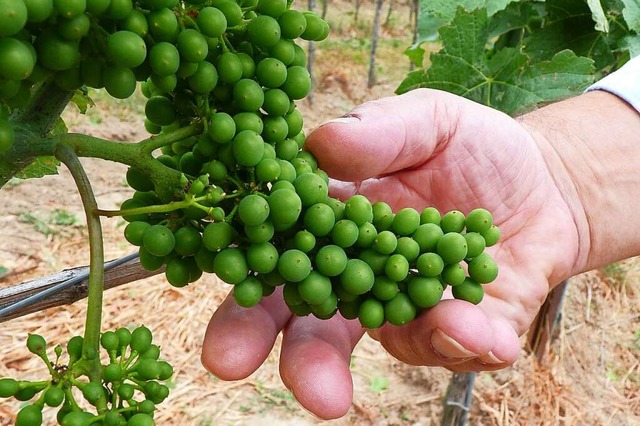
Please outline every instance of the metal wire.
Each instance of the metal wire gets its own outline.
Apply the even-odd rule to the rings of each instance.
[[[0,309],[0,318],[7,316],[22,308],[29,306],[42,300],[65,289],[73,286],[81,282],[87,278],[89,274],[89,269],[85,270],[74,277],[52,286],[37,293],[20,300]],[[105,263],[104,268],[105,271],[111,269],[135,259],[138,257],[138,253],[133,253],[121,258]]]

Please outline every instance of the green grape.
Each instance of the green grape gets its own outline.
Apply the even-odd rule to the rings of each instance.
[[[145,231],[143,235],[143,247],[151,254],[158,257],[166,256],[174,250],[175,244],[175,238],[170,229],[162,225],[150,225]]]
[[[223,281],[229,284],[237,284],[245,280],[249,272],[248,266],[245,253],[240,248],[226,248],[219,252],[214,259],[213,267],[216,275]]]
[[[257,164],[255,169],[256,177],[258,181],[267,182],[273,182],[277,180],[280,175],[281,171],[281,167],[277,160],[269,158],[264,158],[263,155],[263,159]]]
[[[127,18],[133,11],[133,7],[132,0],[111,0],[107,8],[104,12],[105,15],[110,18],[116,20],[122,20]]]
[[[442,273],[445,266],[443,259],[436,253],[429,252],[423,254],[419,256],[416,262],[416,267],[421,276],[428,277],[437,277]]]
[[[302,208],[302,201],[295,191],[292,191],[284,189],[278,189],[269,195],[268,201],[270,209],[270,217],[274,223],[283,224],[294,224],[300,215]]]
[[[276,153],[277,157],[288,162],[295,158],[299,149],[297,143],[292,139],[283,139],[285,140],[278,141],[275,146]]]
[[[358,227],[358,237],[354,245],[360,248],[365,248],[370,247],[377,236],[378,232],[373,224],[369,222],[367,222]]]
[[[419,226],[411,237],[419,244],[421,252],[435,252],[437,247],[438,242],[444,234],[442,230],[438,225],[431,223],[427,223]]]
[[[46,21],[54,12],[53,0],[23,0],[27,10],[27,21],[31,23],[40,23]],[[19,16],[10,18],[14,21],[14,28],[17,27],[16,22],[20,22]],[[16,3],[11,0],[4,0],[4,4],[11,3]],[[4,11],[9,10],[0,5],[0,9]],[[19,4],[13,7],[20,8]],[[6,28],[5,23],[1,27]]]
[[[287,74],[285,82],[279,87],[292,99],[298,100],[304,98],[311,90],[312,81],[308,70],[302,66],[290,66],[287,70]]]
[[[142,64],[146,58],[147,54],[146,42],[138,35],[129,31],[119,31],[109,35],[108,39],[106,52],[109,58],[117,65],[128,68],[133,68]]]
[[[350,197],[344,204],[344,210],[346,217],[354,222],[359,226],[367,222],[373,222],[373,207],[367,198],[362,195],[357,194]]]
[[[165,276],[167,280],[172,286],[177,287],[183,287],[187,285],[191,280],[191,275],[190,270],[187,263],[183,259],[179,258],[174,258],[166,264]]]
[[[488,231],[493,225],[493,218],[490,212],[485,209],[479,208],[473,210],[469,212],[466,218],[466,227],[469,232],[474,232],[483,233]]]
[[[44,401],[47,406],[54,407],[58,407],[64,402],[65,398],[65,393],[61,388],[57,387],[50,387],[45,391],[44,396]]]
[[[234,228],[228,222],[213,222],[206,226],[203,233],[203,245],[209,250],[214,252],[221,249],[228,247],[231,243],[236,232]]]
[[[74,336],[68,341],[67,346],[67,351],[71,359],[71,361],[80,359],[82,355],[83,337],[81,336]],[[71,365],[74,362],[70,362]]]
[[[232,84],[241,79],[243,75],[243,66],[242,61],[239,56],[232,52],[223,52],[220,56],[216,65],[220,80],[225,83]]]
[[[160,380],[166,380],[170,379],[173,375],[174,371],[172,365],[165,361],[159,361],[160,371],[158,378]]]
[[[429,308],[434,306],[441,300],[444,290],[442,284],[439,279],[427,277],[414,277],[407,283],[407,292],[412,302],[417,306],[421,308]]]
[[[104,349],[110,352],[111,351],[117,350],[120,346],[118,335],[115,331],[107,331],[102,334],[100,339],[101,345]]]
[[[382,254],[391,254],[396,250],[397,246],[397,239],[396,235],[389,231],[380,231],[372,243],[372,248],[378,252]]]
[[[440,222],[440,227],[444,233],[460,233],[464,230],[465,226],[465,217],[462,212],[456,210],[452,210],[443,215]]]
[[[261,108],[264,101],[264,93],[259,83],[251,79],[242,78],[233,85],[233,98],[237,106],[244,111],[251,112],[257,111]],[[261,133],[262,129],[256,133]]]
[[[133,398],[135,391],[135,389],[133,385],[126,383],[122,383],[118,388],[117,393],[120,398],[124,400],[129,400]]]
[[[123,30],[129,31],[136,34],[142,38],[146,37],[149,31],[149,26],[146,17],[142,12],[138,10],[134,10],[128,17],[121,21],[119,26]]]
[[[46,342],[44,338],[40,335],[36,334],[29,334],[26,345],[29,351],[34,354],[44,354],[46,350]]]
[[[284,140],[287,136],[288,132],[288,126],[285,119],[279,116],[267,116],[263,118],[264,128],[262,134],[266,142],[273,143]],[[297,148],[297,142],[296,145]]]
[[[105,397],[105,392],[101,384],[97,382],[89,382],[85,386],[81,388],[83,396],[90,404],[94,404],[101,398]]]
[[[321,272],[312,271],[309,275],[298,284],[298,292],[304,301],[312,305],[322,304],[332,293],[332,285],[330,279],[326,276],[320,273]]]
[[[146,174],[139,169],[134,167],[128,167],[126,174],[126,180],[128,185],[132,188],[137,191],[143,192],[152,191],[154,187],[153,183]]]
[[[251,130],[255,132],[260,134],[263,129],[263,123],[262,118],[258,114],[254,112],[245,111],[237,114],[233,116],[234,121],[236,126],[236,131],[240,132],[244,130]],[[252,83],[243,83],[248,85],[252,86]],[[253,88],[250,90],[254,90]]]
[[[410,208],[404,208],[396,213],[391,225],[391,230],[397,234],[403,236],[412,235],[416,231],[420,224],[420,216],[418,212],[414,209]]]
[[[413,239],[409,237],[401,237],[397,239],[397,244],[395,252],[404,256],[410,262],[415,261],[420,255],[420,247],[418,243]]]
[[[199,231],[192,227],[182,227],[176,231],[174,235],[175,239],[175,245],[174,249],[176,253],[182,256],[193,256],[199,251],[202,245],[202,237]]]
[[[331,293],[322,303],[316,304],[309,304],[309,307],[314,316],[321,319],[328,319],[332,317],[337,310],[338,306],[338,299],[335,293]]]
[[[28,386],[20,389],[14,394],[14,397],[19,401],[27,401],[33,398],[40,390],[40,389],[35,386],[31,385]],[[21,382],[24,383],[26,382]]]
[[[294,61],[295,57],[295,49],[293,41],[281,38],[277,43],[269,48],[269,55],[274,58],[278,59],[286,65],[290,65]]]
[[[438,241],[436,250],[438,255],[441,257],[446,264],[455,264],[463,260],[467,255],[467,246],[466,239],[461,234],[454,232],[450,232],[443,235]]]
[[[186,29],[179,32],[176,45],[182,59],[188,62],[194,63],[198,63],[205,60],[209,52],[209,50],[207,42],[203,35],[198,31],[193,29]]]
[[[492,225],[489,229],[482,233],[481,234],[485,241],[487,247],[491,247],[497,243],[500,237],[500,231],[498,227],[494,225]]]
[[[467,278],[460,284],[452,287],[452,293],[454,298],[467,301],[474,304],[479,304],[482,300],[484,295],[484,291],[481,285],[468,278]]]
[[[141,413],[137,413],[132,416],[127,422],[127,426],[151,426],[155,425],[153,418],[149,414]]]
[[[378,328],[385,322],[385,309],[383,304],[378,300],[370,298],[361,303],[358,310],[358,318],[362,326],[366,328]]]
[[[387,301],[393,299],[399,290],[397,282],[390,279],[385,275],[376,276],[373,286],[371,290],[373,294],[378,300],[383,301]]]
[[[243,18],[243,12],[239,4],[234,1],[227,1],[216,4],[216,7],[223,12],[227,21],[227,27],[234,27],[238,25],[242,22]]]
[[[394,298],[386,302],[384,306],[385,319],[391,324],[398,326],[403,325],[411,321],[415,318],[417,311],[415,304],[413,303],[408,295],[404,293],[398,293]]]
[[[6,398],[14,396],[18,392],[19,388],[19,383],[15,379],[9,378],[0,378],[0,398]]]
[[[305,304],[304,300],[303,300],[298,291],[298,283],[292,282],[286,282],[283,287],[283,298],[286,303],[290,308],[294,306]],[[308,309],[307,316],[310,312],[310,309]]]
[[[32,426],[41,425],[43,420],[42,409],[41,407],[35,404],[29,404],[21,408],[17,415],[15,426]]]
[[[280,40],[281,34],[281,30],[277,20],[270,16],[266,15],[259,15],[250,21],[247,26],[247,39],[252,43],[260,47],[268,47],[273,46]]]
[[[151,47],[149,51],[149,65],[154,73],[160,76],[166,76],[175,74],[178,70],[180,65],[180,54],[176,47],[172,44],[167,42],[159,42]]]
[[[311,272],[311,262],[308,256],[302,251],[295,249],[291,249],[283,252],[279,258],[277,266],[278,271],[286,281],[290,282],[297,283],[305,279]]]
[[[122,366],[118,363],[112,363],[107,365],[103,368],[102,377],[105,382],[117,382],[122,380],[124,372]]]
[[[142,325],[135,328],[131,334],[131,341],[130,345],[132,350],[142,353],[146,352],[151,346],[152,338],[152,333],[146,326]]]
[[[277,88],[283,85],[287,79],[288,71],[286,66],[279,60],[271,57],[267,57],[256,64],[256,78],[260,84],[268,88]],[[283,92],[288,95],[286,91]]]
[[[244,224],[250,226],[255,226],[264,222],[269,216],[270,211],[269,204],[265,198],[256,194],[251,194],[242,198],[242,199],[238,205],[238,215]]]
[[[71,19],[62,19],[58,22],[57,29],[59,35],[68,40],[79,40],[86,36],[89,32],[91,24],[90,18],[85,14],[81,14]],[[145,53],[146,51],[146,44],[145,46]]]
[[[156,256],[152,254],[142,246],[139,250],[138,254],[140,263],[143,268],[149,271],[155,271],[159,269],[163,266],[164,262],[164,256]]]
[[[293,242],[293,246],[297,249],[302,251],[308,253],[314,249],[317,241],[314,235],[310,232],[306,230],[302,230],[297,232],[294,237]]]
[[[341,316],[346,319],[350,320],[357,319],[358,317],[360,302],[358,299],[348,302],[340,298],[338,301],[338,310]]]
[[[482,253],[471,260],[468,265],[469,277],[476,282],[481,284],[493,282],[498,277],[498,266],[492,257],[487,253]]]
[[[216,68],[209,62],[203,61],[199,63],[197,71],[187,79],[189,87],[195,94],[205,95],[209,94],[216,87],[218,80],[218,76]]]
[[[303,206],[308,206],[325,201],[328,196],[328,186],[324,180],[319,176],[313,173],[305,173],[297,177],[293,183],[297,193],[300,197]]]
[[[375,278],[374,274],[370,266],[365,262],[359,259],[349,259],[343,272],[338,276],[341,284],[345,290],[353,294],[363,294],[370,290],[373,286]]]
[[[67,19],[70,19],[82,13],[86,10],[86,0],[54,0],[53,4],[56,11],[59,15]]]
[[[212,7],[204,7],[199,12],[197,19],[198,27],[203,34],[209,37],[219,37],[226,31],[227,25],[227,20],[223,12],[216,8]]]
[[[307,27],[307,21],[305,17],[301,12],[291,9],[281,14],[277,19],[281,29],[281,37],[289,39],[294,39],[300,37]]]
[[[117,99],[126,99],[133,95],[135,91],[137,82],[134,74],[131,69],[119,66],[106,68],[104,71],[103,78],[104,86],[107,92],[113,97]]]
[[[247,167],[252,167],[257,165],[262,160],[264,152],[264,140],[260,135],[250,130],[245,130],[236,134],[232,144],[233,154],[239,165]]]
[[[432,223],[436,225],[439,225],[441,221],[441,217],[440,213],[436,208],[432,207],[427,207],[420,213],[420,224]]]
[[[303,220],[305,228],[318,237],[327,236],[331,231],[335,224],[335,215],[333,210],[328,204],[322,203],[316,203],[309,207],[305,212]]]
[[[157,360],[148,358],[140,360],[137,366],[136,370],[138,374],[138,378],[145,381],[158,378],[160,374],[160,366]]]
[[[247,249],[247,261],[250,269],[258,273],[265,274],[274,271],[277,266],[279,257],[278,251],[276,247],[268,241],[251,244]]]
[[[467,242],[467,247],[468,249],[467,254],[467,258],[474,258],[479,255],[484,251],[486,244],[484,239],[480,233],[474,232],[466,232],[464,236]]]
[[[376,276],[384,274],[385,265],[388,258],[388,254],[383,254],[373,249],[365,249],[359,253],[359,258],[367,263],[371,268]]]
[[[347,219],[343,219],[336,222],[331,232],[331,239],[333,243],[343,248],[351,247],[355,244],[358,238],[359,232],[358,226],[352,221]]]
[[[147,16],[147,20],[149,25],[149,32],[150,34],[156,42],[168,42],[172,43],[176,41],[179,33],[179,24],[176,16],[170,8],[161,8],[150,12]]]
[[[83,426],[91,423],[94,416],[92,413],[83,411],[74,411],[65,415],[61,423],[64,426]]]
[[[385,265],[385,273],[388,278],[394,281],[398,282],[404,280],[407,276],[409,272],[409,263],[407,259],[403,256],[399,254],[392,254],[388,259]]]
[[[36,60],[28,45],[15,38],[8,37],[6,38],[0,38],[0,77],[10,80],[24,80],[30,76],[36,63]],[[4,10],[0,9],[0,21]]]
[[[113,0],[86,0],[86,11],[92,14],[96,15],[100,15],[107,12],[113,1],[117,5],[118,3]]]
[[[268,220],[256,226],[244,226],[245,234],[251,243],[259,243],[266,242],[271,240],[275,232],[273,224]]]
[[[283,14],[287,9],[287,0],[259,0],[257,6],[256,11],[261,14],[270,16],[274,18],[277,18]]]
[[[336,245],[327,244],[321,247],[316,254],[314,260],[316,269],[322,274],[329,277],[334,277],[340,275],[345,269],[348,262],[348,258],[343,248]]]

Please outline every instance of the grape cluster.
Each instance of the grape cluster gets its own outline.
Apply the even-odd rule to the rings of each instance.
[[[168,193],[180,194],[178,199],[168,199],[153,171],[130,166],[125,179],[136,192],[120,206],[127,224],[124,237],[139,249],[140,264],[151,271],[165,267],[167,281],[178,288],[197,281],[205,271],[234,286],[234,297],[241,306],[250,307],[282,285],[285,302],[295,314],[329,318],[337,312],[348,318],[358,318],[365,327],[377,327],[387,322],[398,325],[410,321],[418,312],[439,302],[445,286],[451,285],[454,297],[478,303],[484,294],[481,285],[494,280],[498,267],[484,248],[495,243],[500,235],[489,212],[478,208],[467,215],[455,210],[442,215],[430,207],[421,212],[407,207],[395,213],[383,201],[372,204],[360,194],[343,201],[328,196],[328,178],[310,152],[304,150],[303,116],[295,103],[310,93],[312,83],[304,51],[296,40],[320,41],[328,37],[329,25],[315,13],[295,11],[288,0],[0,0],[0,100],[4,109],[18,108],[36,84],[48,79],[69,91],[85,86],[104,89],[117,99],[132,96],[139,82],[145,98],[145,126],[152,135],[169,136],[194,123],[201,123],[202,133],[165,144],[154,155],[157,162],[182,175],[180,187]]]
[[[146,426],[155,424],[153,418],[156,405],[165,400],[169,393],[169,389],[164,382],[173,376],[173,368],[168,362],[159,360],[160,348],[152,342],[152,334],[146,326],[140,326],[131,331],[125,327],[101,334],[101,346],[108,355],[108,361],[101,366],[100,379],[91,381],[78,380],[84,375],[83,338],[79,336],[72,337],[66,346],[67,364],[62,364],[62,347],[55,347],[56,361],[51,363],[47,353],[47,343],[41,335],[30,334],[27,340],[27,348],[45,362],[51,374],[51,378],[43,381],[20,381],[10,378],[0,378],[0,398],[13,397],[25,403],[17,415],[16,426],[42,425],[43,421],[43,410],[45,406],[58,408],[57,421],[62,426],[83,426],[89,424],[101,424],[107,426]],[[82,404],[77,398],[81,394],[87,404]],[[96,412],[89,411],[85,405],[93,406]],[[80,392],[73,392],[74,386]]]

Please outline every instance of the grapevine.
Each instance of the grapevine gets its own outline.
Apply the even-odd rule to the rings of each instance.
[[[361,194],[342,200],[329,196],[329,179],[310,152],[304,150],[303,118],[296,104],[312,90],[304,49],[296,40],[322,41],[330,34],[327,22],[313,13],[295,10],[288,0],[0,0],[0,182],[4,183],[38,157],[55,154],[81,182],[84,176],[76,157],[97,157],[129,165],[125,179],[135,193],[116,211],[102,210],[83,198],[90,226],[98,216],[122,216],[127,223],[123,237],[137,248],[141,265],[152,272],[164,267],[166,279],[173,286],[184,287],[209,272],[233,287],[233,297],[240,306],[250,308],[281,286],[284,299],[294,315],[327,319],[338,313],[369,328],[410,323],[421,311],[437,305],[449,285],[455,298],[478,304],[483,299],[483,285],[496,279],[499,267],[485,249],[497,243],[501,234],[488,210],[440,212],[432,207],[394,211],[384,202],[372,203]],[[30,401],[18,414],[17,425],[41,424],[43,405],[59,407],[59,424],[153,425],[153,410],[169,395],[165,382],[174,372],[160,356],[147,327],[100,332],[101,275],[95,267],[86,335],[71,338],[64,357],[62,348],[54,347],[55,361],[50,361],[43,337],[31,335],[27,342],[29,350],[44,360],[52,378],[36,382],[0,378],[0,396]],[[55,119],[69,100],[86,87],[105,90],[116,99],[130,98],[139,86],[145,98],[145,127],[152,137],[137,143],[120,143],[54,130]],[[92,411],[76,400],[73,388],[78,388]],[[102,253],[92,255],[92,265],[103,265]],[[83,195],[90,192],[90,184],[77,183]],[[105,354],[98,355],[98,342]]]

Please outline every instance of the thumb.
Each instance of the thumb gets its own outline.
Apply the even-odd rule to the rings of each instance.
[[[346,116],[325,123],[311,133],[307,138],[305,146],[316,157],[321,168],[335,179],[355,182],[412,168],[427,162],[436,151],[437,146],[447,141],[453,132],[459,114],[456,106],[459,101],[457,97],[440,91],[424,89],[418,89],[402,95],[383,98],[365,103],[357,107]]]

